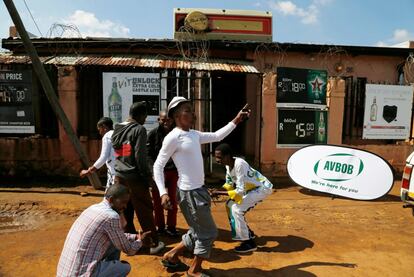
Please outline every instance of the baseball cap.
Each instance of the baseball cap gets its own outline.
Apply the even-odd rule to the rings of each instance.
[[[190,101],[181,96],[175,96],[170,102],[168,105],[167,110],[168,117],[172,117],[172,114],[175,108],[181,103],[185,102],[189,102]]]

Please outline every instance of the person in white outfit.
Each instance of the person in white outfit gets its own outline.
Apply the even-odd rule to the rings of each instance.
[[[177,96],[172,99],[168,106],[168,116],[174,119],[176,127],[165,137],[157,158],[154,164],[154,177],[161,199],[161,203],[165,209],[171,208],[171,202],[165,186],[164,173],[164,167],[171,157],[176,166],[179,177],[178,181],[177,198],[181,211],[189,227],[189,231],[182,236],[182,240],[179,244],[169,251],[165,253],[161,262],[166,267],[175,268],[182,264],[178,257],[186,248],[194,254],[192,263],[186,274],[188,276],[207,276],[202,270],[202,264],[203,260],[209,258],[213,243],[218,233],[217,228],[215,224],[210,210],[211,202],[210,196],[204,185],[204,170],[203,159],[201,149],[201,144],[216,142],[221,140],[231,133],[239,123],[249,116],[250,111],[240,111],[234,119],[222,128],[215,132],[202,132],[191,129],[194,123],[195,117],[192,105],[186,98]]]
[[[223,143],[216,147],[215,152],[216,163],[225,165],[226,169],[226,184],[223,186],[228,192],[222,192],[216,191],[212,194],[224,194],[229,196],[229,200],[225,203],[229,221],[233,240],[241,241],[241,244],[235,248],[235,252],[244,253],[254,251],[258,248],[254,240],[255,236],[248,226],[245,217],[246,212],[253,208],[266,197],[272,193],[273,184],[258,171],[252,168],[243,158],[233,157],[232,149],[229,145]]]
[[[114,165],[115,161],[114,150],[112,146],[111,137],[113,133],[113,122],[110,118],[106,117],[102,117],[97,123],[97,128],[99,133],[102,137],[102,146],[100,155],[98,159],[94,164],[87,169],[80,172],[80,177],[85,177],[85,176],[94,172],[100,168],[106,163],[107,169],[107,176],[106,191],[114,182],[114,178],[115,174]]]

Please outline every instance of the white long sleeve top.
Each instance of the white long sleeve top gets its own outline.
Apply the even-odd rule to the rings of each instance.
[[[244,195],[249,191],[255,188],[261,188],[267,190],[273,189],[272,183],[264,176],[258,171],[253,168],[244,160],[240,158],[236,157],[235,159],[234,166],[231,170],[229,166],[226,166],[226,183],[233,185],[237,194]]]
[[[201,144],[210,143],[220,141],[223,139],[234,130],[236,126],[233,122],[229,122],[228,124],[215,132],[202,132],[191,129],[188,132],[178,128],[174,128],[164,139],[162,147],[154,164],[154,179],[161,195],[166,194],[164,175],[164,167],[170,157],[173,159],[175,165],[176,165],[179,177],[177,185],[182,190],[194,190],[204,185],[204,171],[203,160],[201,150]]]
[[[109,130],[111,131],[106,132],[104,136],[102,138],[102,146],[100,155],[93,165],[97,169],[101,168],[106,162],[106,165],[112,176],[113,175],[114,177],[115,173],[114,167],[115,161],[114,150],[112,146],[111,139],[112,133],[113,135],[113,130]]]

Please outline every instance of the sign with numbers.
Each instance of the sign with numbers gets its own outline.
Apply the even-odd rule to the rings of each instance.
[[[12,70],[10,71],[0,71],[0,133],[35,133],[35,129],[34,116],[32,102],[32,72],[29,70]]]
[[[327,144],[327,111],[295,109],[278,109],[277,142],[277,148],[298,148],[312,144]]]
[[[306,69],[282,67],[277,67],[277,95],[276,99],[277,107],[313,108],[326,109],[327,74],[327,71],[323,70]]]

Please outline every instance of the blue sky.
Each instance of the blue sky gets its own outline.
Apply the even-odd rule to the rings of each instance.
[[[173,38],[173,8],[177,7],[186,8],[206,8],[271,11],[273,15],[273,41],[282,42],[374,46],[392,45],[409,40],[414,40],[414,0],[292,0],[288,1],[268,0],[216,0],[204,1],[194,0],[190,1],[168,0],[120,0],[116,1],[100,0],[26,0],[27,5],[30,9],[40,31],[38,31],[33,22],[23,0],[14,0],[15,4],[28,31],[40,37],[40,32],[46,37],[50,34],[52,24],[59,23],[76,25],[82,36],[124,37],[137,38]],[[0,38],[8,37],[8,27],[13,24],[2,0],[0,6]],[[54,34],[59,33],[59,29],[54,29]]]

